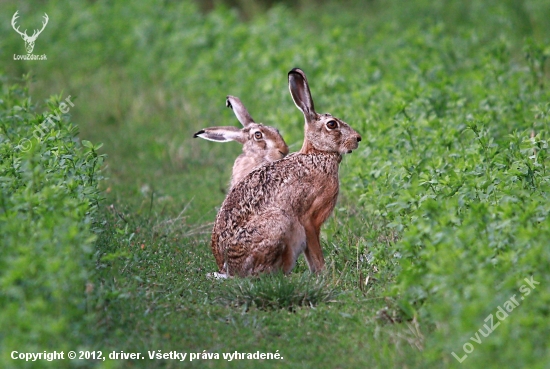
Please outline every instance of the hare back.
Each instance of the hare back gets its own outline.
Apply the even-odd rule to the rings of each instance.
[[[245,154],[241,154],[235,161],[232,169],[231,188],[235,186],[239,182],[249,173],[255,168],[265,163],[267,160],[262,157],[254,156],[250,156]]]

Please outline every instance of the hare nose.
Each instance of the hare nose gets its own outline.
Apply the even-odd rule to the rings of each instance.
[[[357,142],[360,142],[362,140],[361,136],[357,136]]]

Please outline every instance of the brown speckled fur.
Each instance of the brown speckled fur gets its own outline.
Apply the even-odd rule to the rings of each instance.
[[[361,137],[346,123],[328,114],[322,115],[315,113],[305,74],[300,69],[293,69],[289,74],[289,84],[293,99],[306,118],[306,132],[303,146],[300,152],[292,154],[283,159],[267,164],[252,171],[233,187],[227,196],[217,216],[212,235],[212,248],[220,273],[243,276],[282,269],[286,274],[291,271],[299,255],[304,252],[310,270],[318,273],[324,266],[324,260],[319,240],[320,227],[330,215],[336,203],[339,189],[338,168],[343,154],[356,149]]]

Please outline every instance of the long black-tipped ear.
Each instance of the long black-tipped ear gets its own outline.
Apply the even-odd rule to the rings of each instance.
[[[223,142],[236,141],[243,144],[247,141],[247,135],[242,130],[235,127],[209,127],[211,128],[206,128],[199,131],[192,136],[195,138],[202,138],[211,141],[219,142]]]
[[[226,99],[226,106],[232,109],[240,123],[245,127],[252,123],[255,123],[253,119],[248,112],[238,97],[228,95]]]
[[[298,68],[294,68],[288,73],[289,85],[289,89],[292,97],[296,105],[303,113],[307,121],[313,119],[316,115],[312,98],[308,83],[305,74],[302,70]]]

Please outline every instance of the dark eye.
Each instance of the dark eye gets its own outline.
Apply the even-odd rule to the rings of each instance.
[[[262,139],[263,136],[261,132],[257,131],[254,135],[255,139]]]
[[[332,130],[337,128],[338,127],[338,123],[336,121],[332,120],[328,122],[327,121],[326,125],[328,129]]]

